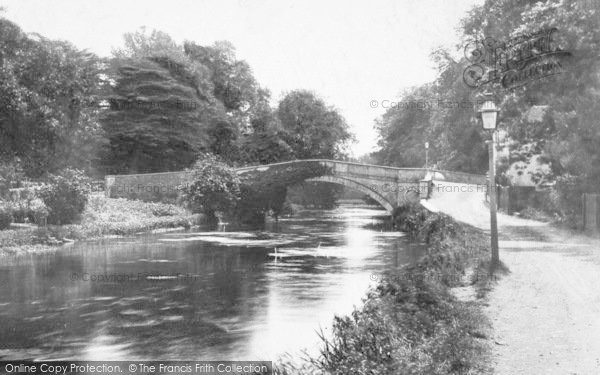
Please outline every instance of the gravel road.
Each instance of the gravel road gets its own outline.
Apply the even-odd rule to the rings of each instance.
[[[511,272],[501,277],[489,295],[485,311],[493,324],[493,336],[491,340],[495,373],[502,375],[574,374],[587,375],[600,375],[600,240],[580,234],[554,228],[546,224],[516,217],[498,214],[500,238],[500,259]],[[463,193],[437,191],[431,199],[421,202],[425,207],[451,215],[456,219],[489,231],[489,209],[484,203],[484,193],[468,192]]]
[[[492,338],[493,356],[493,366],[497,374],[574,374],[591,375],[600,374],[600,240],[523,220],[519,225],[504,225],[500,217],[501,260],[510,269],[510,273],[502,277],[489,295],[489,304],[485,311],[493,323],[494,334]]]

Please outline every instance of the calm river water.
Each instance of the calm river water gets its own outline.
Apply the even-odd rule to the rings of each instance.
[[[354,305],[359,305],[368,288],[383,272],[414,260],[417,249],[398,233],[379,232],[364,227],[379,220],[386,213],[368,206],[346,204],[330,211],[310,210],[260,232],[221,231],[213,232],[192,231],[150,235],[76,244],[50,253],[0,259],[0,359],[19,359],[130,360],[134,359],[275,360],[282,354],[294,355],[302,350],[314,353],[319,345],[317,333],[321,328],[327,333],[334,316],[351,312]]]

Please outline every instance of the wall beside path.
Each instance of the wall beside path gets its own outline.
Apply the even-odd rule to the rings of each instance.
[[[182,187],[187,183],[190,171],[179,171],[177,172],[171,172],[140,174],[120,175],[107,175],[105,178],[105,195],[110,198],[120,198],[137,199],[147,201],[164,201],[169,202],[175,200]]]

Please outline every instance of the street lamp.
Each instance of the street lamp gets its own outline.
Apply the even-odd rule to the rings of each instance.
[[[482,117],[483,129],[486,130],[492,130],[492,131],[496,130],[497,118],[498,110],[494,102],[491,98],[488,98],[483,104],[479,111]]]
[[[484,96],[486,98],[480,110],[483,127],[484,130],[490,130],[492,134],[492,140],[485,142],[488,144],[489,162],[489,180],[490,192],[489,194],[490,200],[489,204],[490,208],[491,248],[492,252],[492,266],[499,265],[498,231],[497,224],[497,205],[495,175],[495,143],[496,135],[497,117],[499,110],[496,106],[490,93],[485,93]]]
[[[425,168],[427,171],[428,167],[428,156],[429,142],[425,142],[426,156],[426,161]]]

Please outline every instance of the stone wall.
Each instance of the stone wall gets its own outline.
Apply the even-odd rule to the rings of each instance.
[[[107,197],[114,198],[119,198],[138,199],[146,201],[159,201],[174,202],[176,199],[180,190],[188,181],[189,172],[184,171],[172,172],[142,174],[120,175],[107,175],[105,178],[105,193]]]

